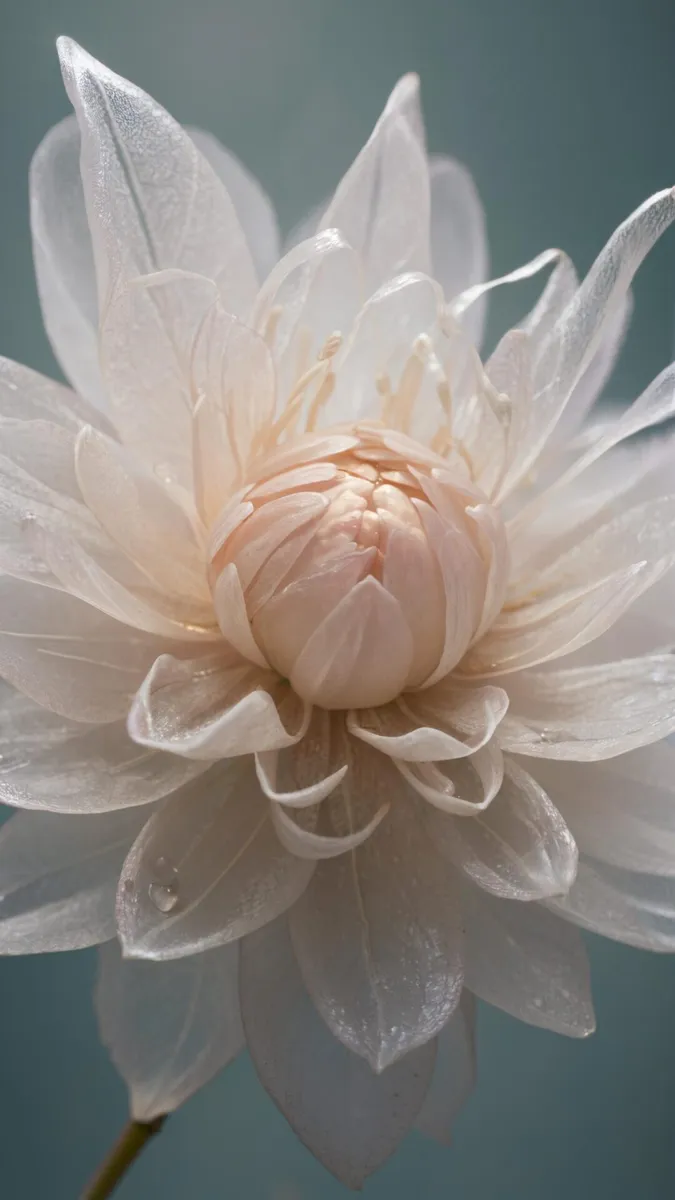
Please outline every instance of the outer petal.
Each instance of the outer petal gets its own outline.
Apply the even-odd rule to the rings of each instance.
[[[576,844],[561,815],[536,780],[511,761],[505,760],[504,782],[497,796],[486,810],[470,818],[452,819],[431,805],[424,817],[434,843],[466,876],[486,890],[509,900],[531,901],[567,892],[574,881],[578,860]]]
[[[97,341],[98,309],[94,261],[80,172],[80,135],[76,118],[72,115],[54,126],[42,141],[32,160],[30,171],[30,197],[33,250],[38,288],[45,326],[55,353],[65,373],[79,393],[101,406],[105,406],[105,394],[99,367]]]
[[[435,1042],[430,1042],[407,1055],[378,1076],[363,1059],[347,1050],[331,1035],[307,995],[292,950],[285,922],[278,922],[243,940],[241,951],[241,1005],[248,1047],[259,1077],[299,1138],[327,1169],[348,1187],[356,1188],[393,1153],[415,1120],[430,1082],[435,1060]]]
[[[130,851],[122,871],[117,904],[118,927],[125,955],[138,958],[169,959],[197,953],[235,940],[269,922],[293,904],[307,884],[315,864],[290,855],[280,844],[272,827],[268,802],[259,789],[249,759],[227,768],[215,768],[201,781],[185,788],[170,799],[145,828]]]
[[[582,852],[611,865],[649,874],[675,876],[675,747],[667,740],[628,753],[606,763],[580,764],[541,760],[536,764],[535,773],[560,809]]]
[[[590,987],[588,960],[581,937],[537,904],[498,900],[477,889],[466,888],[463,907],[466,926],[466,984],[477,996],[527,1023],[580,1038],[594,1031],[595,1024]]]
[[[245,1047],[239,1009],[238,980],[238,947],[233,945],[166,964],[123,960],[117,941],[111,941],[101,949],[96,995],[96,1006],[101,1034],[115,1065],[129,1087],[131,1116],[142,1122],[173,1111],[221,1070]]]
[[[290,733],[284,726],[274,699],[266,688],[278,690],[276,677],[270,672],[264,672],[244,660],[219,654],[209,658],[180,660],[165,654],[157,659],[133,701],[128,717],[128,729],[134,741],[145,746],[208,761],[281,748],[292,744],[303,736],[309,718],[309,707],[299,705],[297,727]]]
[[[593,666],[543,672],[527,671],[509,681],[510,708],[499,729],[498,740],[505,750],[536,757],[591,761],[615,756],[662,739],[675,729],[675,661],[671,655],[663,654]]]
[[[94,727],[60,717],[36,705],[18,692],[3,697],[0,712],[0,802],[19,808],[78,814],[105,812],[146,804],[164,797],[207,768],[205,764],[159,752],[140,750],[130,738],[122,721]]]
[[[421,830],[415,806],[384,760],[380,761],[378,793],[393,801],[389,814],[366,842],[346,854],[320,863],[304,895],[290,913],[291,931],[303,978],[314,1003],[336,1037],[380,1071],[432,1037],[442,1028],[458,1003],[462,984],[461,939],[458,903],[450,871]],[[357,776],[347,776],[338,798],[330,797],[322,806],[319,830],[352,831],[362,819],[356,810],[365,798]],[[367,765],[373,752],[361,751]]]
[[[575,924],[621,942],[653,951],[668,952],[675,950],[675,881],[671,878],[665,878],[619,869],[590,858],[581,858],[577,880],[567,896],[548,901],[547,906],[554,912]]]
[[[431,253],[434,277],[439,280],[449,300],[471,286],[482,283],[488,275],[488,252],[484,213],[475,184],[468,170],[462,164],[451,158],[443,156],[432,156],[430,160],[431,218]],[[461,322],[476,346],[481,344],[485,315],[485,301],[479,301],[469,308]]]
[[[454,1123],[476,1084],[475,997],[465,988],[457,1008],[437,1039],[437,1051],[434,1075],[423,1105],[416,1119],[415,1126],[419,1131],[446,1146],[451,1145]]]
[[[24,421],[46,421],[58,425],[74,434],[78,433],[83,424],[89,423],[104,430],[111,430],[108,421],[94,406],[68,388],[24,366],[0,356],[0,417]]]
[[[66,717],[96,723],[113,721],[125,716],[135,691],[165,643],[125,626],[69,595],[4,576],[0,578],[0,604],[4,627],[0,634],[0,675],[36,702]]]
[[[468,757],[489,742],[507,710],[509,697],[503,689],[491,686],[472,688],[453,686],[452,680],[445,680],[433,687],[380,708],[351,713],[348,719],[350,732],[389,756],[403,761],[420,762]]]
[[[84,816],[65,816],[48,813],[18,812],[3,825],[0,838],[0,954],[20,954],[75,949],[108,941],[115,934],[114,901],[120,870],[131,843],[149,815],[146,809]]]
[[[433,763],[406,763],[401,760],[396,761],[396,765],[408,783],[426,800],[445,814],[474,818],[476,814],[487,809],[499,792],[504,776],[503,755],[494,739],[469,757]]]
[[[232,202],[218,178],[183,129],[146,94],[102,65],[68,38],[60,38],[58,44],[65,84],[78,118],[82,140],[81,169],[97,272],[99,300],[103,309],[119,276],[140,275],[168,268],[182,268],[214,279],[230,312],[243,313],[249,308],[257,289],[254,268]]]
[[[404,271],[429,269],[429,225],[430,205],[428,172],[419,104],[419,79],[413,75],[406,75],[397,84],[370,138],[342,180],[319,225],[322,229],[339,228],[362,258],[368,290],[373,291],[388,279]]]
[[[264,280],[280,257],[280,237],[277,219],[273,205],[259,182],[233,153],[222,145],[212,134],[190,127],[187,132],[204,158],[224,185],[233,204],[260,280]]]

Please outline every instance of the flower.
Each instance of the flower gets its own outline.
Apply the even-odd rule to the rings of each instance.
[[[130,1088],[133,1114],[144,1120],[173,1109],[247,1045],[261,1080],[304,1142],[338,1177],[355,1186],[393,1151],[412,1123],[445,1140],[473,1074],[473,996],[536,1025],[582,1037],[595,1025],[580,926],[656,951],[675,949],[675,753],[666,738],[675,728],[673,583],[675,496],[668,494],[669,438],[637,439],[675,413],[675,367],[669,366],[627,411],[586,420],[614,362],[627,320],[631,277],[675,214],[670,190],[647,200],[613,235],[582,283],[559,250],[488,284],[481,212],[469,176],[451,160],[427,158],[415,76],[399,82],[370,138],[327,205],[280,258],[274,213],[257,182],[209,136],[185,132],[149,97],[63,38],[60,61],[76,115],[55,127],[37,151],[30,178],[37,280],[47,329],[73,391],[6,360],[1,364],[0,672],[11,686],[4,698],[0,800],[19,809],[0,834],[0,951],[15,954],[103,944],[97,1002],[103,1035]],[[534,311],[502,338],[483,366],[477,351],[488,290],[554,268]]]

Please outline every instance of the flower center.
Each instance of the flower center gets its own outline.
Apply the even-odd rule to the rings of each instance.
[[[300,697],[328,709],[364,708],[386,704],[408,688],[418,688],[450,671],[464,654],[482,619],[490,557],[482,526],[474,518],[482,499],[461,480],[452,480],[446,466],[435,467],[429,453],[408,440],[400,450],[393,435],[377,426],[355,429],[351,448],[316,458],[317,437],[294,444],[289,469],[274,470],[274,463],[220,515],[212,540],[211,580],[216,608],[219,604],[219,579],[236,569],[252,634],[269,665],[289,680]],[[218,613],[227,634],[227,613]]]

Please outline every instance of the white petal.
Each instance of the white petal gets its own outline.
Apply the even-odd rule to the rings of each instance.
[[[333,858],[350,851],[354,850],[368,839],[386,816],[389,810],[388,804],[384,804],[364,827],[344,835],[327,835],[315,832],[313,828],[307,828],[307,821],[303,824],[286,811],[282,804],[273,804],[271,808],[272,820],[281,844],[290,852],[301,858],[312,860],[319,860]]]
[[[68,38],[59,38],[58,45],[64,80],[79,122],[82,141],[81,169],[98,279],[98,293],[102,309],[118,279],[169,268],[180,268],[207,276],[217,283],[227,308],[241,314],[249,308],[256,291],[255,271],[232,202],[217,176],[179,125],[146,94],[102,65]]]
[[[675,729],[675,658],[665,654],[600,665],[542,672],[526,671],[507,681],[511,707],[499,727],[498,740],[505,750],[538,757],[589,761],[611,757],[660,740]]]
[[[463,320],[466,312],[493,289],[507,284],[520,282],[530,278],[553,263],[569,262],[561,251],[556,249],[550,249],[541,253],[528,263],[503,276],[491,280],[478,282],[468,287],[453,298],[448,310],[456,319]],[[542,297],[543,305],[543,312],[536,310],[532,315],[535,328],[539,323],[540,317],[545,324],[550,305],[551,289],[557,294],[557,286],[561,277],[554,272]],[[557,303],[553,308],[557,315],[558,309]]]
[[[626,944],[654,951],[671,952],[675,949],[675,880],[621,869],[597,861],[592,858],[581,858],[577,881],[567,896],[546,902],[552,911],[577,925]]]
[[[291,808],[304,808],[319,804],[341,783],[349,768],[349,745],[345,735],[342,714],[331,714],[324,710],[314,709],[307,732],[298,743],[284,751],[256,754],[256,770],[261,788],[270,799]]]
[[[396,86],[370,138],[342,180],[319,224],[319,228],[340,230],[362,259],[369,293],[400,272],[429,269],[429,222],[430,210],[429,179],[419,106],[419,81],[415,75],[406,75]]]
[[[94,261],[80,172],[80,135],[76,118],[71,116],[55,125],[44,138],[34,155],[30,170],[30,198],[33,251],[40,301],[46,330],[59,363],[77,391],[98,405],[105,407],[105,394],[100,372],[97,341],[98,307]]]
[[[434,275],[442,285],[446,298],[451,299],[466,289],[485,280],[488,272],[488,255],[484,213],[474,181],[466,168],[454,159],[442,156],[432,156],[430,160],[431,218],[431,255]],[[478,302],[469,308],[461,322],[475,345],[480,345],[485,315],[485,302]]]
[[[555,430],[554,439],[561,442],[571,437],[582,424],[590,410],[600,396],[613,371],[624,341],[633,308],[631,292],[627,292],[620,298],[600,340],[596,351],[575,387]]]
[[[163,646],[157,639],[128,628],[81,601],[66,594],[4,576],[0,578],[0,606],[3,628],[0,632],[0,675],[38,703],[60,714],[78,720],[99,723],[116,720],[126,715],[133,696]]]
[[[240,973],[242,1013],[249,1051],[260,1080],[305,1146],[345,1185],[355,1189],[392,1154],[416,1119],[434,1068],[435,1042],[430,1042],[414,1051],[378,1076],[362,1058],[348,1051],[331,1035],[306,993],[294,956],[285,923],[281,920],[242,941]]]
[[[467,888],[463,897],[464,918],[466,923],[466,984],[478,997],[528,1023],[574,1037],[583,1037],[594,1031],[595,1023],[590,987],[588,960],[582,939],[576,932],[535,903],[521,903],[496,899],[477,889]]]
[[[261,794],[250,761],[215,769],[171,798],[148,824],[132,848],[123,867],[117,902],[118,929],[125,955],[138,958],[169,959],[194,954],[235,940],[274,919],[294,903],[307,884],[315,865],[288,853],[279,842],[273,828],[267,799]]]
[[[443,682],[418,694],[407,694],[404,698],[382,708],[350,713],[348,719],[350,732],[391,757],[413,762],[455,759],[469,756],[489,741],[508,707],[508,696],[500,687],[469,688],[453,687],[451,680]]]
[[[486,573],[484,563],[465,535],[441,520],[440,516],[426,504],[419,503],[418,508],[425,530],[438,558],[444,583],[446,599],[446,623],[444,647],[439,664],[422,685],[427,689],[444,678],[461,659],[480,623],[486,592]]]
[[[61,426],[74,434],[78,433],[83,424],[88,423],[106,430],[110,429],[107,420],[94,406],[66,387],[22,365],[0,356],[0,417],[25,421],[34,420],[47,421]]]
[[[432,805],[444,813],[466,817],[472,817],[488,808],[498,793],[504,777],[503,756],[494,739],[469,757],[433,763],[406,763],[401,760],[395,761],[400,772],[413,789]]]
[[[312,634],[295,663],[291,675],[291,684],[300,695],[325,708],[367,706],[383,693],[394,694],[402,688],[408,676],[412,657],[412,640],[398,604],[372,576],[356,585]]]
[[[76,949],[106,941],[115,935],[115,894],[121,868],[130,845],[150,814],[146,809],[103,814],[74,816],[29,812],[18,813],[5,822],[0,833],[0,954],[19,954]]]
[[[187,132],[228,192],[246,240],[260,280],[264,280],[280,256],[280,238],[278,224],[273,205],[259,182],[230,150],[225,148],[212,134],[190,127]]]
[[[425,820],[435,845],[472,881],[497,896],[511,900],[529,901],[565,893],[574,881],[578,860],[576,844],[560,813],[536,780],[507,758],[502,786],[488,808],[472,817],[452,819],[431,805],[425,814]]]
[[[413,804],[385,759],[377,763],[375,753],[365,748],[358,755],[364,765],[354,767],[336,793],[323,802],[318,829],[334,834],[354,831],[363,820],[364,787],[371,774],[371,805],[378,795],[392,800],[391,810],[370,838],[356,849],[320,863],[305,892],[289,915],[291,931],[303,978],[314,1003],[336,1037],[380,1071],[432,1037],[442,1028],[459,1001],[462,983],[460,919],[457,894],[448,865],[434,853],[433,843],[424,836]]]
[[[222,634],[230,646],[246,659],[262,668],[269,666],[253,636],[247,613],[246,603],[236,565],[230,562],[220,573],[213,589],[213,604]]]
[[[582,852],[611,865],[649,874],[675,876],[675,749],[669,740],[630,752],[606,763],[579,764],[540,760],[536,765],[535,772],[561,811]]]
[[[233,945],[173,962],[161,963],[123,960],[116,939],[101,948],[96,993],[96,1008],[102,1040],[129,1089],[131,1116],[142,1122],[173,1111],[229,1063],[245,1046],[239,1010],[238,981],[238,947]]]
[[[473,1089],[476,1081],[475,1016],[475,997],[465,989],[457,1008],[437,1038],[437,1053],[433,1078],[424,1102],[415,1122],[415,1126],[421,1133],[447,1146],[451,1145],[454,1123]]]
[[[128,726],[131,737],[139,744],[197,759],[213,760],[284,747],[300,739],[307,725],[310,713],[305,709],[298,727],[290,733],[284,726],[274,699],[265,688],[274,687],[277,678],[270,672],[264,672],[244,660],[230,660],[222,655],[194,660],[181,660],[163,654],[154,664],[134,699],[129,712]]]
[[[0,710],[0,802],[17,808],[68,813],[94,813],[147,804],[172,792],[206,768],[201,763],[159,752],[142,750],[130,739],[124,721],[93,727],[58,716],[34,704],[18,692],[2,698]]]

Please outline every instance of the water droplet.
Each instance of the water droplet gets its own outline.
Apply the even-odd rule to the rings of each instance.
[[[148,887],[148,894],[151,901],[161,913],[169,913],[176,907],[179,898],[178,873],[176,869],[163,855],[162,856],[156,860],[153,873],[154,877]]]
[[[534,1006],[538,1009],[542,1009],[544,1005],[543,997],[538,996],[533,999]]]

